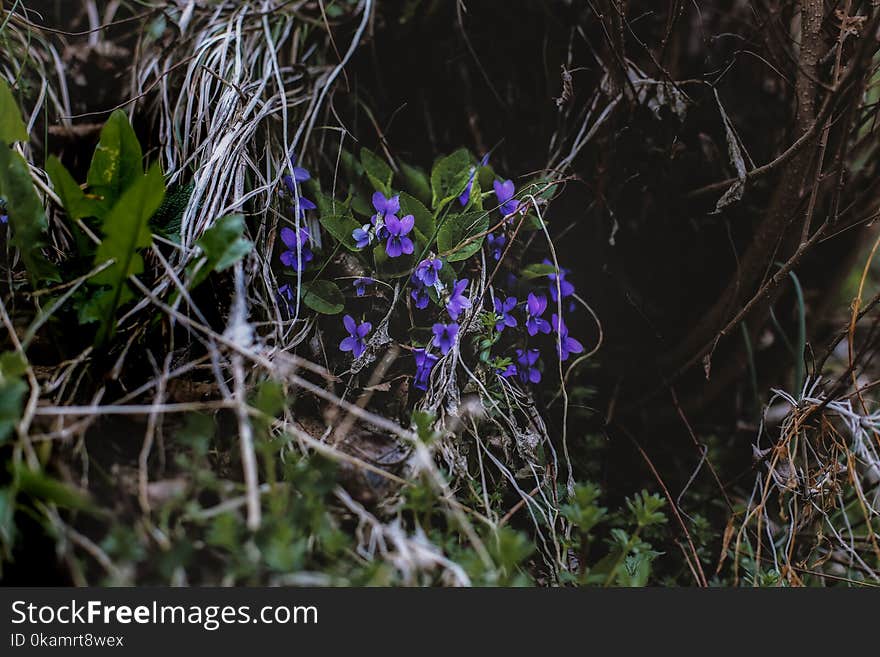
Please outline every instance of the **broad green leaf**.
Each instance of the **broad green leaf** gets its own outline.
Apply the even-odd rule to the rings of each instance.
[[[340,161],[343,169],[349,181],[354,182],[364,175],[364,168],[354,155],[353,153],[347,150],[343,150],[340,155]]]
[[[340,313],[344,308],[344,295],[335,283],[325,280],[317,280],[303,286],[302,296],[302,300],[305,305],[317,312],[323,314],[332,315]]]
[[[386,162],[367,148],[362,148],[360,152],[360,159],[367,176],[373,185],[387,196],[390,194],[391,188],[390,187],[393,175],[393,172]]]
[[[401,216],[413,215],[415,229],[421,242],[427,246],[434,235],[436,227],[433,215],[419,200],[405,192],[401,192],[400,196]]]
[[[64,508],[83,510],[92,510],[94,507],[88,495],[82,491],[53,478],[41,471],[33,471],[23,464],[18,463],[12,466],[12,472],[15,483],[19,491],[29,494],[33,498],[51,503]]]
[[[424,204],[431,203],[432,198],[430,182],[426,174],[422,169],[411,166],[405,163],[400,164],[403,187]]]
[[[496,178],[495,170],[489,165],[478,167],[476,178],[479,182],[480,186],[483,190],[492,191],[494,187],[493,184]]]
[[[0,143],[0,195],[6,199],[9,221],[12,228],[12,244],[18,248],[32,281],[61,281],[54,266],[42,254],[40,249],[43,245],[43,233],[47,228],[47,221],[43,206],[34,188],[27,164],[20,154],[14,151],[4,143]]]
[[[319,214],[324,215],[328,215],[343,214],[348,208],[346,203],[323,193],[313,178],[307,183],[308,189],[308,198],[314,201],[317,206]]]
[[[150,245],[152,239],[148,222],[163,200],[165,189],[164,178],[157,163],[146,174],[142,175],[125,191],[103,221],[104,238],[97,249],[94,261],[96,265],[112,259],[114,263],[91,279],[92,283],[111,287],[105,306],[105,313],[96,340],[100,344],[115,331],[115,311],[124,303],[132,298],[127,281],[128,276],[142,274],[144,265],[142,257],[138,251]]]
[[[521,271],[521,277],[525,279],[534,279],[550,275],[556,273],[556,269],[552,264],[534,263],[524,267]]]
[[[353,231],[361,226],[354,218],[349,215],[330,214],[326,215],[322,214],[319,219],[320,225],[347,249],[354,252],[359,251],[356,245],[356,242],[352,235]]]
[[[370,202],[363,198],[362,196],[357,195],[353,197],[351,204],[351,209],[358,214],[365,217],[370,217],[375,214],[375,210],[372,206]]]
[[[111,115],[101,132],[100,139],[93,156],[87,176],[87,181],[90,191],[102,197],[105,207],[112,207],[125,191],[130,188],[143,173],[142,152],[141,146],[126,114],[121,110],[116,110]]]
[[[66,168],[56,156],[49,156],[46,166],[46,170],[52,182],[53,187],[60,200],[65,211],[72,220],[98,216],[101,208],[96,199],[88,197],[76,182]]]
[[[465,260],[475,253],[480,249],[485,238],[484,233],[489,229],[489,215],[484,212],[472,212],[463,214],[448,216],[438,233],[437,244],[439,251],[450,262]]]
[[[150,225],[154,232],[160,234],[174,241],[179,242],[182,219],[195,187],[195,183],[191,182],[185,185],[178,184],[168,188],[162,203],[150,220]]]
[[[397,278],[409,275],[415,265],[415,253],[411,255],[402,255],[395,258],[389,258],[386,251],[384,241],[375,247],[373,253],[376,270],[386,277]]]
[[[18,352],[5,352],[0,355],[0,446],[4,443],[12,432],[21,417],[23,398],[29,388],[21,378],[26,369],[26,364]]]
[[[243,237],[245,225],[243,214],[234,214],[222,217],[196,241],[196,245],[202,249],[203,257],[197,262],[201,263],[190,283],[190,289],[193,289],[206,279],[211,272],[220,272],[233,265],[251,251],[253,244]],[[194,264],[191,271],[195,271]]]
[[[7,145],[19,141],[28,141],[29,137],[25,123],[22,119],[20,110],[16,101],[12,93],[5,80],[0,79],[0,142]]]
[[[462,193],[469,178],[471,165],[471,157],[466,149],[459,149],[450,155],[440,159],[435,164],[431,173],[432,205],[435,211]]]

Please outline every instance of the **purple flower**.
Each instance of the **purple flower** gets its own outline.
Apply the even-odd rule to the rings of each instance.
[[[546,276],[551,282],[549,286],[550,296],[554,303],[558,302],[557,292],[561,292],[562,299],[564,299],[574,294],[575,290],[575,286],[570,282],[566,280],[566,276],[570,274],[570,270],[565,268],[559,268],[559,274],[551,273]],[[544,259],[542,263],[553,266],[553,263],[548,259]],[[559,288],[557,291],[557,276]]]
[[[293,170],[293,176],[287,175],[283,176],[283,180],[292,195],[295,195],[295,184],[307,181],[311,178],[309,171],[304,168],[295,166],[296,162],[296,155],[292,155],[290,158],[290,164]]]
[[[495,323],[495,328],[498,332],[502,332],[505,327],[515,327],[518,323],[516,319],[510,313],[515,307],[517,303],[517,299],[513,297],[508,297],[502,302],[500,298],[496,297],[493,300],[495,314],[501,318]]]
[[[313,202],[306,198],[300,195],[299,202],[300,216],[302,217],[305,212],[310,210],[314,210],[318,208]],[[291,215],[294,216],[296,215],[296,205],[292,205],[289,210]]]
[[[453,289],[446,303],[446,309],[452,319],[457,320],[462,311],[471,307],[471,302],[463,293],[469,283],[469,279],[463,279],[453,283]]]
[[[398,220],[394,215],[388,215],[385,219],[385,226],[388,232],[388,236],[386,244],[386,252],[389,258],[394,258],[398,257],[402,254],[412,254],[414,250],[414,246],[412,240],[405,236],[413,229],[414,223],[414,219],[413,215],[408,215]]]
[[[298,201],[301,216],[303,212],[310,210],[314,210],[317,206],[311,201],[298,193],[298,184],[304,182],[311,178],[310,173],[304,168],[295,166],[296,158],[294,154],[290,159],[290,163],[293,170],[293,175],[284,175],[282,179],[292,197]],[[296,215],[296,205],[291,207],[291,214]]]
[[[410,293],[410,295],[414,301],[417,309],[426,309],[430,302],[430,296],[428,295],[426,287],[419,281],[413,277],[414,287]]]
[[[464,191],[459,197],[459,201],[462,206],[466,206],[469,202],[474,180],[476,175],[477,168],[473,166],[470,170],[470,176]],[[488,163],[489,153],[486,153],[480,161],[480,166],[483,167]]]
[[[357,249],[362,249],[368,246],[372,240],[372,233],[370,232],[371,224],[365,224],[361,227],[356,229],[352,232],[352,236],[356,243]]]
[[[529,293],[526,305],[527,314],[526,325],[527,332],[531,336],[535,336],[538,332],[546,334],[550,333],[551,328],[549,323],[541,317],[547,308],[547,299],[542,296],[537,296],[533,293]]]
[[[353,285],[355,288],[357,296],[360,297],[364,296],[366,287],[373,285],[375,281],[371,278],[367,277],[362,277],[354,280]]]
[[[539,357],[539,351],[536,349],[527,349],[529,350],[516,349],[518,368],[518,374],[520,379],[523,383],[530,382],[536,384],[541,381],[541,371],[535,366]]]
[[[374,208],[379,216],[395,215],[400,211],[399,195],[396,195],[390,198],[387,198],[380,192],[376,190],[372,196],[372,203]]]
[[[372,204],[377,213],[371,217],[371,222],[375,229],[377,239],[387,239],[388,235],[387,222],[391,218],[397,219],[396,215],[399,211],[400,207],[399,200],[399,194],[388,199],[380,191],[375,191],[372,197]]]
[[[428,258],[421,261],[417,266],[414,273],[414,278],[418,280],[426,286],[431,287],[435,284],[438,278],[438,274],[443,266],[442,260],[435,258]]]
[[[463,192],[459,197],[459,201],[462,206],[466,206],[469,202],[474,180],[475,178],[476,169],[472,167],[470,172],[470,176],[465,188]]]
[[[516,212],[519,206],[519,202],[513,198],[515,193],[515,187],[513,182],[509,179],[503,182],[495,180],[493,184],[494,189],[500,208],[502,215],[507,216]]]
[[[569,337],[567,327],[561,317],[554,313],[551,318],[554,331],[556,331],[559,337],[557,344],[557,351],[561,361],[566,361],[572,353],[578,354],[584,351],[583,345],[576,339]]]
[[[288,247],[288,250],[283,252],[280,256],[281,263],[288,267],[291,267],[298,272],[302,271],[307,263],[313,259],[313,254],[308,245],[310,238],[309,230],[305,227],[300,228],[298,232],[288,227],[283,227],[280,234],[283,243]],[[296,256],[299,251],[299,258]]]
[[[342,340],[339,347],[341,351],[346,352],[351,351],[354,358],[358,358],[363,354],[366,349],[364,338],[371,329],[371,323],[365,322],[359,325],[356,322],[350,315],[345,315],[343,319],[343,323],[350,336]]]
[[[0,224],[7,224],[8,222],[8,215],[4,213],[5,214],[0,214]]]
[[[452,347],[454,343],[459,330],[458,324],[454,323],[447,324],[437,323],[432,326],[434,337],[434,342],[438,347],[443,355],[447,354]]]
[[[424,349],[414,349],[413,353],[416,365],[416,370],[413,385],[416,389],[427,390],[428,380],[432,369],[438,361],[438,357],[428,352]]]
[[[282,299],[285,303],[289,311],[293,308],[292,302],[293,302],[295,293],[293,288],[289,284],[285,284],[279,287],[278,291]]]
[[[496,371],[501,377],[505,378],[509,378],[517,375],[518,373],[517,366],[513,364],[510,364],[503,368],[497,367]]]
[[[491,233],[487,237],[487,244],[492,256],[496,261],[500,260],[503,248],[504,248],[507,242],[507,238],[503,234],[496,236]]]

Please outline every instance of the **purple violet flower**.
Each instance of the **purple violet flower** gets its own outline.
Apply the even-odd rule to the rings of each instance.
[[[418,280],[426,286],[431,287],[435,284],[438,278],[438,274],[443,266],[442,260],[435,258],[426,258],[419,263],[416,268],[414,274],[414,278]]]
[[[509,364],[504,368],[496,368],[496,372],[503,378],[509,378],[517,375],[518,373],[517,366],[513,364]]]
[[[446,308],[448,313],[453,320],[457,320],[462,311],[471,307],[471,301],[463,294],[469,283],[469,279],[463,279],[458,281],[454,282],[452,291],[446,303]]]
[[[434,366],[438,361],[438,357],[428,352],[424,349],[414,349],[413,354],[416,365],[416,370],[413,385],[416,389],[427,390],[428,380],[431,372]]]
[[[355,288],[357,296],[360,297],[364,296],[366,288],[373,285],[375,282],[372,278],[366,277],[361,277],[354,280],[353,285]]]
[[[554,313],[551,318],[554,331],[558,334],[557,351],[561,361],[566,361],[572,353],[576,354],[584,352],[584,347],[579,341],[574,338],[569,337],[567,327],[561,317]]]
[[[546,334],[550,333],[551,328],[549,323],[541,317],[547,308],[547,299],[542,296],[537,296],[530,292],[526,304],[527,318],[525,323],[527,331],[530,336],[535,336],[538,332]]]
[[[412,254],[414,250],[414,246],[412,240],[407,236],[413,228],[414,224],[414,219],[413,215],[407,215],[400,219],[392,215],[385,216],[385,227],[388,231],[388,235],[386,245],[386,252],[389,258],[396,258],[403,254]]]
[[[293,170],[293,175],[284,175],[282,179],[292,197],[298,200],[300,216],[306,211],[318,208],[312,201],[302,196],[298,191],[299,183],[305,182],[311,178],[309,171],[304,168],[295,166],[296,160],[296,155],[290,156],[290,163]],[[296,217],[296,200],[290,211],[292,215]]]
[[[541,380],[541,371],[535,366],[539,357],[539,351],[536,349],[527,349],[529,350],[516,349],[518,368],[518,374],[520,379],[523,383],[530,382],[537,385]]]
[[[513,198],[515,193],[515,187],[513,182],[509,179],[503,182],[495,180],[493,184],[494,189],[500,208],[502,215],[507,216],[514,214],[519,207],[519,202]]]
[[[293,170],[293,175],[285,175],[282,179],[290,191],[291,195],[295,195],[295,184],[307,181],[311,178],[309,171],[302,167],[296,166],[297,155],[292,155],[290,158],[290,164]]]
[[[414,286],[410,293],[411,297],[414,301],[416,309],[423,309],[427,308],[430,302],[430,297],[425,286],[418,280],[413,277]]]
[[[281,238],[284,244],[288,247],[287,251],[282,252],[280,259],[283,264],[288,267],[292,267],[295,271],[300,272],[305,268],[305,265],[313,259],[313,254],[308,245],[310,241],[310,235],[308,229],[305,227],[300,228],[298,232],[288,227],[283,227],[280,233]],[[299,260],[296,253],[299,252]]]
[[[377,213],[371,217],[371,223],[375,227],[376,237],[381,240],[387,239],[388,235],[387,223],[390,218],[398,219],[396,216],[400,209],[399,194],[387,199],[380,191],[375,191],[372,197],[372,204]]]
[[[4,213],[0,215],[0,224],[7,224],[8,222],[8,215]]]
[[[502,251],[507,243],[507,239],[505,235],[501,234],[497,236],[491,233],[487,237],[487,245],[492,256],[497,261],[501,259]]]
[[[352,232],[352,236],[356,243],[356,248],[361,249],[366,248],[371,242],[373,237],[370,224],[365,224],[361,227],[356,229]]]
[[[574,294],[575,290],[575,286],[570,282],[566,280],[566,276],[570,274],[570,270],[565,268],[560,267],[558,274],[553,273],[546,275],[550,282],[549,288],[550,296],[554,303],[558,303],[557,292],[561,292],[562,299],[564,299]],[[544,259],[542,263],[553,266],[553,263],[548,259]],[[557,276],[558,278],[559,289],[557,291]]]
[[[499,318],[495,325],[495,329],[499,332],[503,331],[505,327],[515,327],[518,323],[516,318],[510,313],[515,307],[518,300],[514,297],[508,297],[502,302],[500,298],[496,297],[493,300],[494,310],[495,314],[499,316]]]
[[[466,206],[470,200],[470,196],[478,167],[471,167],[468,181],[464,191],[459,197],[459,201],[462,206]],[[488,163],[489,153],[486,153],[480,161],[480,167],[484,167]]]
[[[364,338],[372,328],[370,322],[365,322],[359,325],[356,322],[350,315],[345,315],[343,319],[343,323],[350,336],[342,340],[339,347],[341,351],[346,352],[351,351],[355,359],[359,358],[366,349]]]
[[[317,207],[313,202],[306,198],[300,195],[299,200],[300,217],[302,217],[306,211],[313,210],[317,209]],[[296,215],[296,205],[292,205],[289,210],[291,215],[294,216]]]
[[[278,290],[279,294],[290,312],[293,308],[293,304],[295,292],[293,288],[289,284],[285,284],[280,286]]]
[[[459,330],[458,324],[454,323],[447,324],[437,323],[432,326],[434,337],[434,342],[440,350],[442,355],[446,355],[452,347],[454,343]]]

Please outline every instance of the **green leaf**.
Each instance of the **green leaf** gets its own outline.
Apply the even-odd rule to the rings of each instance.
[[[161,204],[165,191],[164,178],[157,163],[145,175],[141,175],[122,195],[106,217],[103,223],[104,239],[97,249],[94,262],[97,266],[113,258],[114,263],[91,279],[91,283],[110,286],[110,293],[103,305],[105,313],[96,340],[99,344],[112,335],[115,329],[115,313],[120,306],[133,297],[127,283],[127,277],[143,273],[144,262],[138,251],[150,245],[152,238],[148,224],[150,218]]]
[[[7,145],[19,141],[28,141],[29,137],[26,126],[22,119],[19,107],[12,93],[5,80],[0,79],[0,142]]]
[[[411,166],[405,163],[401,163],[400,166],[403,185],[409,192],[424,204],[431,204],[432,196],[430,183],[427,175],[422,169]]]
[[[0,143],[0,195],[6,199],[9,221],[13,230],[11,242],[19,249],[23,261],[33,282],[41,281],[60,281],[56,268],[41,254],[42,234],[47,228],[47,222],[43,206],[34,188],[27,163],[20,154],[14,151],[4,143]]]
[[[425,246],[429,246],[429,242],[432,238],[436,229],[434,218],[431,212],[416,198],[404,192],[400,192],[400,196],[401,216],[413,215],[415,229],[420,240]]]
[[[29,494],[32,498],[51,503],[64,508],[83,510],[93,510],[93,505],[88,495],[84,492],[49,476],[43,472],[31,470],[25,465],[18,463],[11,467],[15,483],[19,491]]]
[[[525,279],[534,279],[550,275],[556,273],[556,269],[553,265],[541,263],[534,263],[524,267],[521,271],[521,277]]]
[[[390,194],[391,188],[390,187],[393,175],[393,172],[386,162],[367,148],[361,148],[360,155],[360,159],[367,176],[373,185],[387,196]]]
[[[141,146],[126,114],[121,110],[116,110],[111,115],[101,132],[100,139],[93,156],[87,176],[87,181],[90,191],[100,196],[106,208],[113,206],[126,190],[132,186],[143,173],[143,156]]]
[[[322,280],[317,280],[303,286],[302,300],[305,305],[317,312],[323,314],[332,315],[340,313],[344,308],[344,295],[336,284],[330,281]]]
[[[319,214],[322,215],[341,214],[347,210],[347,204],[329,195],[325,195],[317,184],[313,178],[307,183],[308,189],[308,197],[316,203]]]
[[[450,155],[442,158],[435,163],[431,173],[432,205],[435,211],[462,193],[470,176],[471,157],[467,149],[459,149]]]
[[[472,212],[463,214],[448,216],[438,233],[437,244],[439,251],[451,262],[465,260],[475,253],[480,249],[485,238],[484,234],[489,229],[489,215],[484,212]]]
[[[322,214],[319,219],[320,225],[347,249],[354,252],[359,251],[356,245],[356,242],[352,235],[353,231],[361,226],[354,218],[349,215],[330,214],[326,215]]]
[[[21,377],[26,370],[26,364],[18,352],[5,352],[0,355],[0,446],[4,443],[12,432],[21,417],[23,399],[28,387]]]
[[[189,289],[193,289],[205,280],[210,273],[223,271],[237,262],[251,251],[253,244],[243,237],[245,226],[243,214],[234,214],[222,217],[196,241],[196,245],[201,248],[203,254],[197,271],[195,270],[196,264],[191,265],[191,270],[195,271]]]
[[[374,261],[376,270],[385,276],[396,278],[409,275],[415,265],[415,254],[409,255],[404,254],[395,258],[389,258],[386,251],[384,243],[380,243],[373,249]]]
[[[0,488],[0,547],[4,550],[0,554],[0,558],[7,560],[11,560],[11,552],[16,540],[16,526],[14,521],[15,511],[15,491],[10,487],[5,488]]]
[[[161,234],[174,241],[179,242],[182,219],[195,187],[195,183],[191,182],[185,185],[177,184],[168,188],[162,203],[150,220],[150,225],[155,233]]]
[[[98,216],[101,209],[100,204],[93,198],[88,197],[58,158],[54,156],[50,156],[45,167],[54,189],[61,201],[63,208],[72,220]]]

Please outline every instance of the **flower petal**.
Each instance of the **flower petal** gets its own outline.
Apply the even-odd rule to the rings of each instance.
[[[344,326],[350,335],[356,335],[357,326],[356,322],[353,317],[349,315],[345,315],[343,318],[343,322]]]
[[[281,239],[286,246],[291,249],[295,249],[298,245],[296,232],[292,229],[288,227],[283,227],[280,232]]]

